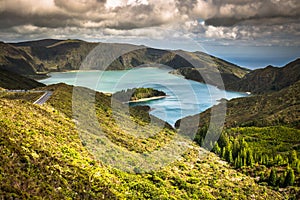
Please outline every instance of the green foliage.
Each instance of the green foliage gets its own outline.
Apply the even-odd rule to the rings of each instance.
[[[253,175],[254,176],[260,175],[259,182],[267,182],[269,185],[274,186],[286,187],[292,185],[299,184],[300,176],[299,171],[299,161],[296,149],[299,151],[298,147],[300,143],[299,130],[279,126],[277,127],[267,127],[261,128],[253,127],[233,128],[223,132],[217,144],[217,148],[213,148],[213,152],[214,152],[231,164],[237,169],[242,169],[244,173]],[[219,147],[223,151],[216,151]],[[262,168],[258,166],[267,166],[267,168]],[[285,168],[286,172],[283,172]],[[287,184],[287,179],[289,180]]]
[[[241,174],[222,162],[213,154],[204,152],[198,147],[191,143],[186,143],[193,148],[188,149],[181,159],[170,164],[154,172],[143,173],[139,174],[129,173],[113,168],[100,162],[84,147],[74,123],[68,116],[71,110],[69,103],[72,87],[61,84],[52,86],[54,92],[49,102],[42,106],[16,100],[6,100],[0,99],[0,154],[1,163],[0,168],[0,198],[8,199],[123,199],[246,199],[250,195],[257,199],[284,199],[283,195],[266,187],[256,184],[253,179]],[[103,121],[100,125],[103,129],[107,129],[111,135],[117,134],[127,145],[131,143],[128,132],[124,130],[114,128],[114,121],[110,116],[109,97],[96,93],[96,108],[97,116]],[[172,130],[166,128],[159,137],[152,136],[145,147],[155,149],[157,144],[162,145],[166,142],[160,138],[172,137]],[[137,151],[143,140],[132,139],[135,147],[129,145],[119,146],[123,149],[130,148]],[[130,125],[128,131],[136,131]],[[117,144],[122,143],[118,140],[111,140]],[[204,157],[199,158],[199,153],[203,153]],[[137,173],[140,168],[136,167]]]
[[[134,89],[129,89],[120,91],[113,94],[113,98],[114,98],[122,102],[134,101],[147,98],[156,97],[166,96],[166,94],[164,92],[156,90],[152,88],[132,88]]]
[[[35,101],[41,97],[44,93],[42,92],[34,92],[30,91],[24,92],[7,92],[3,91],[5,92],[0,92],[0,98],[15,100],[19,99],[20,100],[25,100],[33,103]]]
[[[45,85],[29,78],[27,78],[18,74],[7,70],[2,70],[4,69],[0,68],[0,86],[1,88],[10,89],[31,89],[45,86]],[[0,56],[1,58],[1,54]]]
[[[294,170],[292,168],[288,168],[286,174],[286,176],[284,182],[284,186],[290,186],[294,185],[295,179]]]
[[[283,126],[290,127],[298,129],[300,128],[299,114],[300,106],[300,80],[292,85],[277,92],[261,95],[252,95],[248,97],[244,98],[236,98],[226,102],[226,109],[227,114],[225,120],[225,128],[242,127],[258,127],[279,126]],[[198,115],[192,116],[200,119],[200,121],[198,129],[201,129],[209,124],[211,115],[212,108],[211,108],[203,112]],[[218,105],[214,106],[214,110],[222,109],[225,103],[221,103]],[[181,122],[177,122],[178,125]]]
[[[277,173],[275,168],[272,168],[271,171],[268,181],[269,185],[276,186],[277,184]]]

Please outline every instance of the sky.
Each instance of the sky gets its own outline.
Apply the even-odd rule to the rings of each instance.
[[[80,39],[88,41],[112,42],[142,44],[153,47],[168,49],[182,49],[190,51],[202,51],[217,56],[245,67],[252,68],[264,67],[270,64],[277,66],[281,66],[299,57],[300,43],[300,0],[295,0],[0,0],[0,41],[11,42],[49,38],[62,39]]]

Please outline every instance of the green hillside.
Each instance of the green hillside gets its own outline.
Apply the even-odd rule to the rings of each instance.
[[[27,52],[19,48],[12,46],[12,45],[1,42],[0,43],[0,68],[6,70],[20,74],[25,75],[31,75],[36,74],[35,70],[36,66],[36,64],[31,55]]]
[[[0,51],[0,64],[2,67],[23,75],[36,75],[41,73],[45,73],[53,71],[61,71],[76,70],[80,68],[86,70],[100,70],[105,68],[105,70],[117,70],[130,69],[137,66],[164,65],[174,69],[189,68],[196,68],[214,76],[218,68],[223,75],[229,79],[238,80],[250,71],[239,67],[233,64],[201,52],[172,51],[150,48],[143,46],[139,46],[127,44],[107,43],[92,43],[79,40],[58,40],[44,39],[46,40],[31,41],[7,44],[1,42],[2,51]],[[90,52],[92,57],[87,58]],[[85,65],[81,66],[84,61]]]
[[[272,186],[276,189],[280,188],[281,191],[289,194],[292,199],[299,199],[300,189],[300,161],[299,157],[300,153],[299,127],[300,117],[300,98],[299,94],[300,80],[298,82],[279,91],[268,94],[251,96],[242,98],[233,99],[229,101],[223,100],[220,104],[213,107],[198,115],[188,117],[184,120],[185,126],[190,127],[196,126],[198,130],[195,140],[200,146],[211,147],[215,153],[228,162],[239,171],[251,176],[255,177],[258,183]],[[205,136],[209,138],[214,137],[214,130],[207,133],[208,127],[211,117],[211,109],[217,113],[225,105],[227,108],[224,127],[219,140],[215,146],[213,143],[209,144],[204,143]],[[194,118],[200,120],[198,125],[190,123]],[[176,121],[176,127],[178,127],[182,120]]]
[[[295,61],[289,63],[283,67],[278,68],[278,67],[269,66],[263,69],[258,69],[253,71],[248,74],[242,79],[232,84],[227,86],[227,89],[237,91],[248,91],[252,93],[260,94],[263,93],[267,93],[280,90],[291,85],[300,80],[300,59],[296,59]]]
[[[36,81],[20,75],[16,73],[10,71],[4,70],[0,68],[0,86],[1,88],[10,89],[31,89],[44,86],[45,85]]]
[[[296,59],[295,61],[289,63],[283,67],[277,67],[269,66],[265,68],[256,70],[250,71],[240,68],[234,67],[226,62],[216,58],[212,58],[219,70],[224,85],[226,90],[245,92],[250,92],[254,94],[259,94],[268,93],[280,90],[291,85],[300,80],[300,59]],[[217,81],[218,73],[213,72],[205,68],[194,68],[188,67],[178,69],[171,72],[173,74],[178,74],[184,76],[185,78],[203,83],[214,85],[220,88],[225,88]],[[206,66],[210,66],[207,63]]]
[[[73,87],[61,84],[46,87],[45,89],[55,91],[49,100],[44,106],[35,105],[24,100],[9,100],[0,98],[0,150],[1,161],[0,170],[0,197],[5,199],[9,198],[26,199],[40,198],[53,199],[182,199],[248,199],[249,197],[257,199],[284,199],[283,194],[255,183],[254,179],[240,173],[235,170],[212,153],[208,153],[199,158],[199,152],[206,152],[187,140],[189,147],[180,159],[158,170],[139,174],[125,172],[103,162],[101,155],[91,154],[88,150],[93,140],[100,141],[91,131],[89,137],[81,138],[73,120],[69,119],[72,114],[71,102]],[[118,128],[122,125],[119,120],[124,119],[122,113],[112,116],[110,104],[110,97],[100,93],[96,93],[96,106],[91,111],[95,112],[100,126],[104,131],[109,139],[121,150],[131,154],[135,152],[142,153],[149,153],[167,144],[176,134],[170,127],[166,126],[158,131],[154,137],[135,137],[139,134],[153,134],[146,131],[155,131],[155,123],[152,129],[146,129],[143,133],[129,126],[128,130]],[[148,123],[140,120],[132,112],[131,119],[142,127]],[[82,96],[94,92],[84,88],[75,88],[80,90]],[[116,156],[112,151],[109,158]],[[120,162],[119,157],[115,157],[115,161]],[[147,114],[143,109],[139,111]]]
[[[223,102],[224,103],[213,107],[217,110],[221,108],[225,103],[226,109],[225,127],[253,126],[257,126],[261,127],[266,126],[283,125],[300,129],[300,93],[299,95],[300,87],[300,80],[294,84],[286,88],[279,91],[268,94],[260,95],[255,95],[243,98],[238,98]],[[202,126],[209,123],[210,118],[210,114],[212,107],[199,115],[191,116],[192,117],[200,117],[200,126]],[[178,121],[177,126],[179,125],[180,121]]]

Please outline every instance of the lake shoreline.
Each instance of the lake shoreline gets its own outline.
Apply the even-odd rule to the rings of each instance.
[[[136,100],[132,100],[125,103],[135,103],[144,102],[156,100],[163,99],[167,97],[167,95],[163,96],[158,96],[154,97],[144,98]]]

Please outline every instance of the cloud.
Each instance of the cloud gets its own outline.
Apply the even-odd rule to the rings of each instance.
[[[109,37],[163,37],[167,38],[171,34],[191,37],[207,41],[227,43],[236,41],[257,43],[261,41],[276,45],[299,45],[300,4],[300,0],[186,0],[184,1],[178,0],[68,0],[0,0],[0,37],[6,40],[13,40],[13,38],[22,38],[26,39],[46,37],[62,38],[69,37],[77,37],[83,39],[100,37],[104,38]]]
[[[232,26],[240,22],[250,20],[271,19],[279,17],[290,19],[299,19],[300,15],[299,13],[300,7],[300,2],[297,0],[263,0],[265,1],[257,0],[251,0],[239,1],[226,0],[222,1],[213,1],[214,9],[212,10],[215,14],[212,16],[206,18],[206,25],[221,26]],[[215,12],[216,8],[219,11]]]

